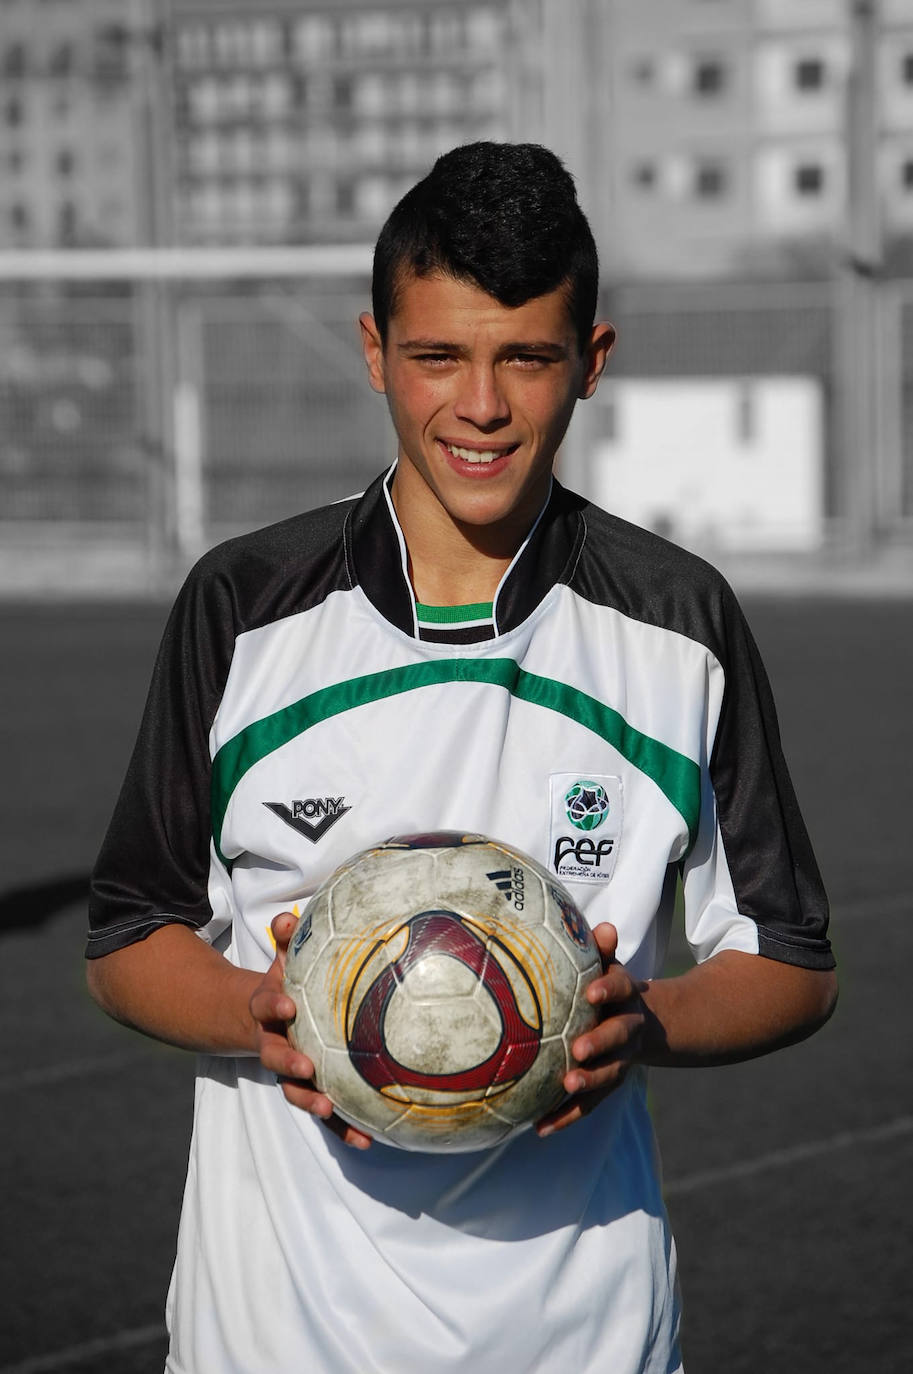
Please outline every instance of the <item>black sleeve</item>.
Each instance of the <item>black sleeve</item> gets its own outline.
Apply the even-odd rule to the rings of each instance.
[[[827,939],[828,905],[822,881],[783,755],[773,695],[758,650],[735,596],[724,583],[722,591],[720,656],[725,676],[724,695],[710,760],[710,777],[716,804],[720,836],[739,911],[757,924],[759,952],[771,958],[815,968],[833,968],[834,959]]]
[[[225,686],[234,643],[232,590],[218,574],[208,573],[206,559],[189,576],[172,610],[160,648],[139,733],[120,796],[93,873],[90,894],[87,958],[96,958],[143,939],[161,925],[177,922],[199,929],[210,921],[210,728]]]

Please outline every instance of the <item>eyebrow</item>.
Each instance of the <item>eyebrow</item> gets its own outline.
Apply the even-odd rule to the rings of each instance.
[[[536,354],[556,360],[562,360],[568,356],[568,349],[563,345],[547,341],[514,341],[506,343],[497,351],[501,357],[519,353]],[[446,353],[458,357],[466,357],[469,349],[450,341],[428,338],[416,338],[401,342],[397,346],[398,351],[402,353],[426,352],[431,353]]]

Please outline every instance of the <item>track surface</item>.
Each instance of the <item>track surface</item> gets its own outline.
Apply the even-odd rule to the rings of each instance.
[[[913,1055],[906,973],[913,913],[908,874],[913,793],[913,601],[792,600],[746,602],[778,699],[786,752],[832,898],[843,993],[836,1017],[817,1038],[766,1060],[722,1070],[653,1072],[652,1089],[685,1298],[685,1349],[687,1374],[892,1374],[909,1368]],[[6,783],[0,791],[0,1019],[0,1105],[4,1178],[0,1374],[141,1374],[162,1369],[164,1348],[161,1312],[170,1270],[191,1118],[192,1060],[119,1029],[93,1009],[82,990],[83,891],[129,752],[165,612],[156,606],[0,607],[0,738]]]

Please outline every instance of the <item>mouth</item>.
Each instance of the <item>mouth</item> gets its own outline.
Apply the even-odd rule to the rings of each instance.
[[[461,464],[465,463],[478,467],[490,467],[499,461],[507,458],[518,448],[518,444],[503,445],[495,448],[484,448],[458,444],[444,440],[438,441],[451,459]]]

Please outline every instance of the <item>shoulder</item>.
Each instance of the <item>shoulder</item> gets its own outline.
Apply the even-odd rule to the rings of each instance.
[[[579,498],[579,514],[586,531],[567,581],[571,589],[588,601],[611,608],[632,619],[685,636],[703,644],[722,661],[734,628],[742,623],[742,614],[735,594],[719,570],[698,555]]]
[[[207,552],[191,570],[177,601],[204,608],[208,616],[232,629],[234,635],[308,609],[322,602],[331,592],[353,585],[345,554],[345,527],[358,498],[353,498],[310,511],[219,544]]]

